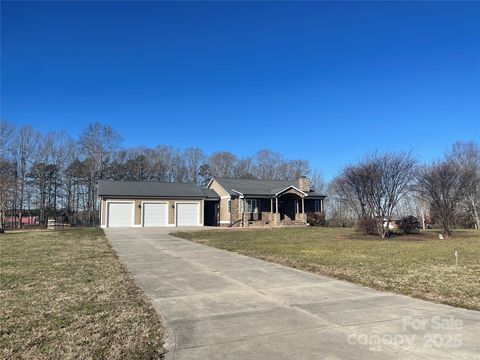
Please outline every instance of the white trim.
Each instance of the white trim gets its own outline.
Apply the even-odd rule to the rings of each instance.
[[[164,226],[168,226],[169,224],[169,201],[149,200],[142,200],[141,203],[141,227],[145,227],[144,222],[144,212],[145,208],[144,207],[144,203],[150,203],[165,204],[167,205],[166,218],[166,225]],[[165,227],[163,226],[155,226],[158,227]]]
[[[229,224],[232,222],[228,221],[221,221],[218,223],[223,224]]]
[[[213,176],[209,181],[206,187],[208,190],[211,184],[214,180]]]
[[[227,196],[222,196],[219,198],[224,199],[231,199],[231,196],[229,195]]]
[[[201,210],[200,201],[190,201],[184,200],[186,201],[175,201],[174,204],[175,207],[174,212],[174,225],[172,226],[178,226],[177,219],[177,212],[178,210],[177,205],[178,203],[189,204],[197,204],[198,206],[198,216],[199,216],[198,220],[198,224],[192,226],[204,226],[203,222],[202,224],[201,221]]]
[[[112,203],[127,203],[132,204],[132,221],[131,225],[124,226],[127,227],[139,227],[139,225],[135,225],[135,201],[133,200],[105,200],[106,206],[105,212],[106,216],[105,226],[106,228],[110,228],[109,223],[109,204]]]
[[[239,207],[238,205],[239,210],[239,214],[242,214],[246,212],[245,210],[246,206],[246,199],[242,196],[243,197],[239,197]]]
[[[245,199],[246,203],[246,213],[258,214],[258,204],[259,206],[257,199]],[[255,203],[255,210],[257,211],[252,211],[250,212],[248,208],[249,207],[248,203],[249,201],[252,202],[254,201]],[[252,210],[254,209],[252,203]]]
[[[274,195],[277,196],[279,194],[280,194],[288,189],[292,188],[298,191],[303,194],[303,195],[308,196],[308,194],[302,191],[293,185],[291,185],[278,192]]]
[[[239,191],[238,191],[234,189],[230,189],[233,191],[239,194],[240,195],[245,195]]]

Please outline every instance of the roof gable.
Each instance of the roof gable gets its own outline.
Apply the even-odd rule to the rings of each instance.
[[[280,188],[284,188],[291,185],[295,183],[294,181],[272,180],[243,179],[234,179],[218,178],[214,178],[215,181],[231,195],[245,194],[270,195],[275,194],[271,189]]]
[[[281,190],[274,194],[277,195],[288,193],[292,193],[296,194],[300,196],[308,196],[308,194],[302,191],[296,187],[292,185],[283,189],[279,189]]]

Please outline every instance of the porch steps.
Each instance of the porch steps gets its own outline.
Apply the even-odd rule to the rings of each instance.
[[[265,223],[257,221],[249,221],[247,227],[269,227],[284,226],[299,227],[303,227],[308,226],[308,224],[302,221],[294,220],[290,221],[282,221],[279,223],[275,224],[271,222],[269,223]]]

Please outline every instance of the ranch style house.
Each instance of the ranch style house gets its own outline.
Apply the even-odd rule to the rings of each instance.
[[[151,227],[174,226],[214,226],[235,227],[301,225],[307,225],[311,217],[323,214],[325,196],[312,190],[308,178],[302,177],[296,181],[243,179],[212,178],[204,189],[192,183],[175,183],[116,181],[103,180],[99,182],[98,194],[100,199],[100,222],[102,227]]]

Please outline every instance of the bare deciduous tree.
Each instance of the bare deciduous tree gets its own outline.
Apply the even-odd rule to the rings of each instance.
[[[226,178],[232,178],[235,173],[235,167],[237,162],[237,158],[234,154],[224,151],[216,152],[211,155],[209,159],[209,166],[211,171],[214,176]]]
[[[30,126],[25,126],[21,128],[12,142],[11,148],[18,167],[18,178],[19,186],[18,199],[19,221],[20,225],[22,222],[25,188],[28,164],[37,147],[40,135]]]
[[[364,227],[364,232],[372,232],[371,224],[375,224],[376,232],[383,238],[388,234],[388,225],[400,201],[408,191],[415,174],[415,161],[410,154],[400,153],[381,154],[374,154],[369,156],[357,164],[345,167],[340,176],[335,179],[334,188],[341,200],[347,204],[357,215],[360,222]]]
[[[205,161],[205,156],[202,150],[198,148],[187,148],[184,152],[183,156],[184,156],[186,168],[187,168],[187,182],[199,183],[199,177],[200,167]]]
[[[454,225],[454,221],[458,205],[471,190],[472,182],[472,174],[466,171],[462,171],[462,168],[450,160],[423,167],[419,172],[417,177],[416,190],[423,199],[429,203],[432,210],[439,217],[443,230],[444,237],[451,237]]]
[[[461,142],[457,142],[447,151],[446,156],[447,161],[453,162],[464,172],[468,173],[471,177],[472,183],[467,192],[463,202],[467,214],[470,215],[476,229],[480,229],[480,220],[479,216],[480,210],[480,148],[478,144],[474,142],[463,143]]]
[[[113,128],[97,123],[92,123],[86,127],[80,136],[79,141],[79,145],[84,157],[88,160],[89,170],[88,205],[90,223],[94,222],[93,217],[96,216],[97,205],[96,196],[96,183],[98,179],[102,179],[105,175],[106,170],[114,152],[118,147],[120,143],[121,137]]]
[[[266,149],[258,150],[253,159],[254,167],[254,176],[259,179],[277,179],[280,177],[284,178],[287,176],[286,173],[289,169],[282,168],[283,160],[280,154],[271,151]],[[279,173],[285,174],[285,176],[279,176]]]
[[[384,238],[389,230],[389,225],[396,209],[399,203],[409,190],[415,177],[416,161],[412,158],[411,154],[401,153],[391,153],[382,155],[375,154],[368,159],[367,167],[371,175],[370,188],[370,194],[368,197],[368,202],[376,219],[377,229],[380,236]]]

